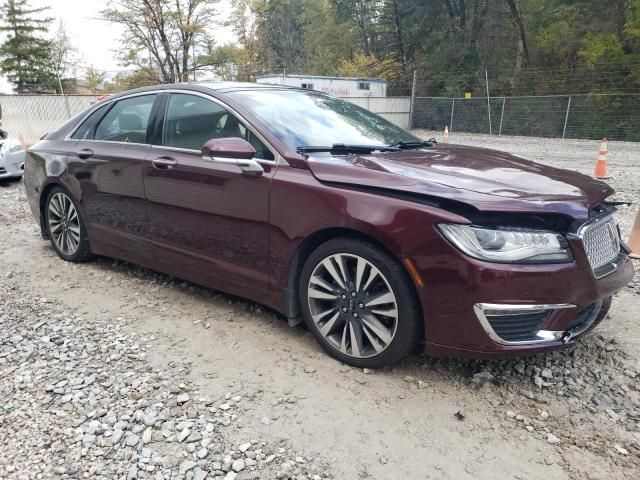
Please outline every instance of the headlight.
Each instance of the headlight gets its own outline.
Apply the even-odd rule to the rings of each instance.
[[[24,148],[20,142],[20,141],[10,136],[2,145],[1,150],[8,154],[9,153],[13,153],[18,152],[24,150]]]
[[[573,258],[571,251],[564,237],[554,232],[512,229],[493,229],[457,224],[439,224],[438,228],[447,239],[463,252],[472,257],[485,261],[501,263],[558,263],[571,262]]]
[[[9,148],[9,153],[13,153],[18,152],[24,150],[24,147],[19,143],[15,144],[12,144]]]

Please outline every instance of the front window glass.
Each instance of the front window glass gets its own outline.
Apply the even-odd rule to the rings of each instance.
[[[238,119],[222,106],[210,100],[196,95],[186,94],[171,94],[165,121],[163,145],[173,147],[200,151],[206,142],[212,139],[235,137],[242,138],[250,142],[256,151],[256,158],[273,160],[273,156],[260,140],[255,137]]]
[[[124,99],[117,102],[105,116],[98,125],[96,130],[95,137],[96,140],[123,142],[132,143],[145,143],[147,130],[151,111],[156,95],[144,95]]]
[[[232,91],[227,94],[254,115],[284,143],[293,148],[305,146],[331,146],[335,144],[356,145],[372,145],[379,146],[395,144],[402,141],[409,142],[419,141],[417,138],[381,117],[349,102],[317,92],[294,90],[261,90]]]

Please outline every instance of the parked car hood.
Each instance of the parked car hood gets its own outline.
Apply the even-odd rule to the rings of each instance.
[[[579,173],[540,164],[503,152],[489,149],[454,145],[438,145],[430,148],[360,155],[318,156],[309,158],[308,163],[313,174],[319,181],[404,192],[454,200],[468,204],[481,211],[549,213],[560,213],[576,218],[587,218],[591,209],[615,192],[607,184]]]

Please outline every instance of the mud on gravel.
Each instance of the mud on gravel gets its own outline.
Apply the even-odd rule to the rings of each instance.
[[[640,293],[638,278],[614,300],[614,307],[602,326],[572,349],[524,358],[495,361],[463,361],[414,356],[391,368],[373,372],[347,367],[325,356],[304,328],[289,328],[280,316],[258,305],[118,261],[101,258],[77,266],[63,263],[40,237],[28,210],[20,182],[0,184],[0,478],[93,478],[214,479],[287,478],[394,479],[403,478],[634,479],[640,476]],[[453,135],[452,141],[486,146],[487,142],[521,155],[589,173],[597,153],[597,141],[587,144],[549,140]],[[640,167],[635,144],[610,143],[610,168],[620,201],[640,200]],[[635,204],[618,212],[624,232],[628,231],[638,208]]]

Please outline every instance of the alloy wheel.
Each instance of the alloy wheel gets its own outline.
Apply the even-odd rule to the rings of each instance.
[[[75,206],[70,198],[65,193],[59,192],[53,195],[49,202],[47,214],[50,234],[56,246],[64,255],[71,256],[77,252],[80,245],[81,233],[80,220]]]
[[[320,261],[314,269],[309,280],[307,293],[309,309],[314,323],[319,332],[328,343],[343,354],[356,358],[367,358],[381,354],[391,343],[395,336],[398,324],[398,307],[395,295],[388,281],[378,268],[366,259],[353,254],[340,253],[329,256]]]

